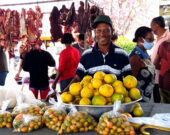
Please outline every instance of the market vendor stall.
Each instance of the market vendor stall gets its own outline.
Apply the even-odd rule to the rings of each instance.
[[[141,105],[144,111],[144,116],[152,116],[157,113],[170,113],[170,111],[169,104],[162,104],[154,103],[150,104],[146,103],[141,103]],[[46,127],[44,127],[36,131],[30,132],[32,133],[27,133],[27,135],[52,135],[57,134],[57,132],[50,130]],[[3,135],[20,135],[25,133],[17,133],[13,132],[13,128],[9,129],[5,128],[1,128],[0,130],[0,134]],[[150,132],[151,135],[169,135],[169,132],[167,132],[159,130],[151,129],[147,129],[146,131]],[[98,135],[98,133],[94,131],[90,131],[92,132],[86,132],[78,133],[75,135]],[[70,134],[66,134],[64,135],[68,135]],[[71,133],[74,134],[76,133]],[[139,134],[141,133],[136,133]]]

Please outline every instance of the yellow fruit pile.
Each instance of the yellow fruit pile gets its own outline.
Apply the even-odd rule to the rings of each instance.
[[[19,132],[24,132],[22,133],[30,132],[34,130],[36,130],[42,127],[43,125],[42,121],[42,117],[40,116],[34,116],[30,114],[20,114],[16,116],[13,122],[14,131]]]
[[[58,133],[60,134],[67,133],[71,133],[75,132],[73,133],[82,132],[86,132],[94,130],[97,125],[97,124],[93,117],[91,117],[88,113],[84,112],[74,112],[76,113],[72,113],[66,116],[64,121],[62,125],[61,124],[61,128]]]
[[[44,114],[44,110],[42,110],[39,106],[31,104],[21,104],[20,106],[16,106],[13,110],[12,114],[15,116],[17,116],[19,114],[28,114],[39,115],[43,115]]]
[[[123,134],[122,135],[128,134],[126,135],[135,135],[135,132],[133,127],[128,121],[127,123],[126,117],[122,115],[123,116],[117,117],[111,116],[110,114],[106,113],[104,114],[100,117],[99,122],[97,126],[97,129],[96,129],[99,134],[106,135],[110,135],[121,134],[119,135]]]
[[[70,85],[69,92],[64,92],[61,96],[63,102],[68,103],[84,105],[109,105],[113,104],[116,100],[120,100],[122,103],[126,103],[139,99],[141,95],[140,96],[140,91],[136,88],[137,84],[137,79],[133,76],[129,75],[124,78],[123,81],[117,80],[117,78],[115,74],[105,74],[104,72],[100,71],[99,71],[94,74],[93,79],[92,77],[88,75],[84,77],[81,81],[82,82],[73,83]]]
[[[49,108],[48,111],[47,109],[43,116],[43,121],[48,128],[56,131],[59,131],[62,124],[66,115],[66,112],[65,111],[60,109],[61,108],[51,107],[53,108]]]
[[[11,128],[12,127],[12,123],[13,119],[12,114],[10,112],[4,111],[6,112],[0,113],[0,128],[7,127],[7,128]]]

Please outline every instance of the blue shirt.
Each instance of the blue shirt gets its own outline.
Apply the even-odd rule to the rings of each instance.
[[[95,45],[94,48],[87,49],[82,55],[80,62],[77,69],[76,74],[82,79],[85,75],[89,75],[93,76],[97,71],[102,71],[106,73],[106,74],[111,73],[115,74],[119,80],[123,80],[123,77],[130,74],[130,75],[132,74],[131,67],[129,63],[128,55],[125,50],[111,43],[108,54],[104,55],[98,48],[98,44]]]

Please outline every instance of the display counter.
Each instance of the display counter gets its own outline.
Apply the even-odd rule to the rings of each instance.
[[[140,103],[142,107],[144,112],[144,116],[152,116],[157,113],[170,113],[170,104],[166,104],[150,103],[152,104],[144,103]],[[0,135],[54,135],[58,133],[55,131],[53,131],[47,128],[48,127],[44,127],[36,131],[34,131],[30,133],[19,133],[13,132],[13,128],[9,129],[5,128],[1,128],[0,131]],[[168,132],[152,129],[147,129],[146,131],[150,132],[151,134],[152,135],[169,135],[170,133],[170,132]],[[74,135],[72,134],[77,135],[99,135],[98,133],[93,131],[94,132],[84,132],[80,133],[64,134],[62,135]],[[137,135],[140,135],[140,133],[137,133]]]

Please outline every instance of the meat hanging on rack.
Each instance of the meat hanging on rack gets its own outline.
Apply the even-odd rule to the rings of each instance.
[[[6,49],[6,34],[4,25],[5,21],[5,10],[4,9],[0,9],[0,46],[2,46],[5,51]]]
[[[94,5],[90,7],[90,19],[91,27],[95,19],[99,14],[100,11],[98,7]]]
[[[72,27],[73,24],[76,18],[76,15],[74,3],[73,1],[72,3],[68,13],[66,17],[66,27],[65,25],[64,33],[72,33],[73,28]]]
[[[14,53],[14,49],[16,46],[19,40],[20,26],[19,17],[19,13],[15,10],[11,11],[10,9],[7,9],[5,13],[5,21],[4,26],[6,34],[6,45],[8,49],[9,54],[9,58],[11,58],[15,56]]]
[[[58,39],[62,38],[63,34],[62,32],[62,28],[59,23],[60,12],[59,11],[57,7],[55,6],[54,6],[52,11],[50,15],[50,19],[49,17],[51,27],[50,32],[51,32],[52,40],[53,42],[57,42],[58,40]]]
[[[65,26],[66,24],[66,18],[69,11],[64,4],[63,6],[62,4],[62,7],[59,12],[60,12],[59,23],[60,24]]]

